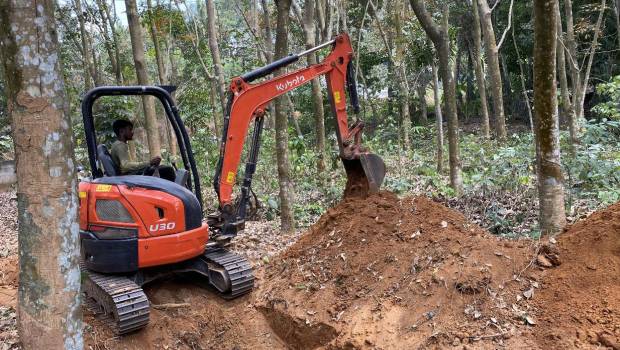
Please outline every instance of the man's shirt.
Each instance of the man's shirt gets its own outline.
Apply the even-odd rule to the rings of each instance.
[[[132,161],[130,157],[127,143],[117,140],[112,144],[111,151],[111,157],[113,161],[121,171],[121,174],[126,174],[138,171],[143,169],[149,166],[149,162],[140,162]]]

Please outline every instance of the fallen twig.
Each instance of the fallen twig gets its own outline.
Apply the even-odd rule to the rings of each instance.
[[[188,307],[192,306],[188,303],[167,303],[163,304],[154,304],[153,303],[152,308],[159,310],[163,310]]]

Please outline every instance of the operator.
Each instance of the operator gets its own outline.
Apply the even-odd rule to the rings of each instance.
[[[141,175],[152,176],[157,169],[161,178],[171,181],[175,181],[175,170],[170,166],[160,165],[161,161],[161,157],[157,156],[153,158],[148,162],[137,162],[130,159],[127,141],[133,140],[133,122],[126,120],[120,119],[114,121],[112,127],[117,139],[112,145],[111,150],[111,157],[116,166],[120,169],[121,175]]]

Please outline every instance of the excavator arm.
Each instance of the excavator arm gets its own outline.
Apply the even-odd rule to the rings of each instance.
[[[290,55],[261,68],[232,79],[224,124],[224,130],[220,146],[220,155],[214,180],[214,187],[219,199],[220,211],[217,215],[210,217],[212,225],[220,229],[222,234],[226,237],[234,236],[244,226],[246,204],[249,199],[252,177],[255,172],[264,117],[268,103],[278,97],[322,75],[326,76],[329,99],[336,122],[336,131],[340,154],[347,173],[347,183],[344,196],[362,196],[378,191],[385,174],[385,166],[381,158],[367,151],[361,144],[361,134],[364,124],[359,120],[349,125],[346,106],[348,94],[355,113],[359,112],[354,70],[352,62],[353,52],[348,35],[343,33],[333,40],[298,54]],[[332,44],[332,51],[322,62],[254,84],[252,82],[296,61],[309,53]],[[241,187],[241,195],[234,205],[232,195],[245,139],[251,122],[255,123],[251,145]]]

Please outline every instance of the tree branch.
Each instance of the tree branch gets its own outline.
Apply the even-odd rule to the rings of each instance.
[[[499,51],[500,50],[503,43],[509,30],[510,30],[512,25],[513,9],[514,0],[511,0],[509,9],[508,20],[508,24],[504,31],[500,40],[497,46],[497,50]]]

